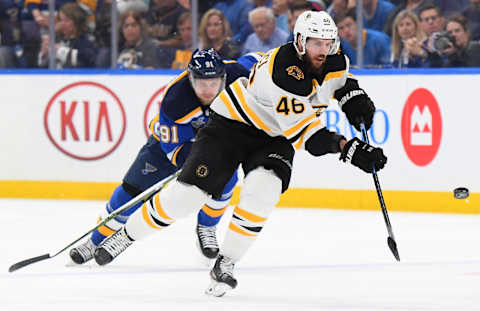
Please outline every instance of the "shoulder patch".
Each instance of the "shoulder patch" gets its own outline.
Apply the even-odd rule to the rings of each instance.
[[[304,67],[304,63],[298,58],[292,42],[290,42],[280,47],[273,60],[272,80],[279,87],[291,93],[301,96],[308,96],[311,92],[313,87],[311,75],[307,73]]]
[[[286,68],[286,70],[288,75],[292,76],[298,80],[301,80],[305,78],[304,75],[303,71],[298,67],[295,65],[293,65]]]

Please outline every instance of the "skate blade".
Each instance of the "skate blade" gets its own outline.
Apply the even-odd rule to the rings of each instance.
[[[218,282],[212,279],[212,281],[208,288],[206,289],[205,294],[211,296],[217,297],[221,297],[225,295],[227,292],[232,290],[233,288],[228,285],[229,284]]]

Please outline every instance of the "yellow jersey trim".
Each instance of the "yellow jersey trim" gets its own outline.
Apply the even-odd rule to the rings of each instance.
[[[317,126],[321,124],[321,120],[317,120],[308,125],[308,126],[304,132],[300,137],[297,143],[295,143],[294,148],[298,150],[301,146],[303,143],[304,138],[307,133],[311,130]]]
[[[240,122],[244,122],[237,113],[234,108],[233,105],[228,97],[225,93],[225,91],[222,91],[219,95],[220,100],[221,100],[227,109],[231,117],[235,120]]]
[[[180,145],[174,153],[172,157],[171,163],[176,166],[177,166],[177,156],[179,152],[183,147],[183,145],[181,145],[181,147]]]
[[[271,77],[273,74],[273,70],[274,62],[276,55],[278,52],[280,48],[281,47],[277,47],[273,52],[270,57],[269,64],[269,73]]]
[[[176,120],[175,123],[184,123],[188,122],[197,114],[202,111],[201,107],[198,107],[183,117],[179,119]]]
[[[345,74],[346,70],[340,70],[342,71],[337,71],[328,73],[325,77],[323,81],[324,82],[328,81],[328,80],[336,78],[340,78]]]
[[[265,131],[271,132],[271,130],[261,119],[258,115],[256,115],[254,111],[250,108],[246,102],[239,84],[238,80],[231,85],[233,89],[234,93],[239,100],[242,107],[244,111],[259,128]]]
[[[287,138],[292,135],[299,131],[300,129],[304,127],[304,125],[316,117],[316,113],[314,113],[296,124],[296,125],[289,129],[284,131],[284,134]]]

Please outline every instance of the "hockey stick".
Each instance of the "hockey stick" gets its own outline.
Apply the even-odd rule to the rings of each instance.
[[[387,243],[396,260],[400,262],[400,258],[393,232],[384,200],[378,177],[374,167],[372,170],[372,174],[377,194],[386,225],[388,233]],[[362,121],[360,124],[363,140],[369,145],[369,140],[365,126]]]
[[[159,191],[169,182],[174,179],[180,174],[181,170],[178,171],[155,184],[123,205],[118,209],[111,214],[93,228],[54,254],[53,255],[47,254],[27,259],[16,263],[9,267],[9,272],[13,272],[28,265],[48,259],[55,257],[69,248],[85,237],[117,216],[135,205],[140,202],[148,200],[153,194]]]

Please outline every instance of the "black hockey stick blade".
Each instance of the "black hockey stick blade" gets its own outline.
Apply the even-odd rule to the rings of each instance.
[[[387,239],[387,243],[396,260],[399,261],[400,261],[400,258],[399,253],[397,247],[397,245],[395,241],[392,237],[389,236]]]
[[[47,259],[51,258],[50,254],[45,254],[43,255],[27,259],[14,264],[13,265],[9,267],[9,272],[13,272],[24,267],[37,262]]]

